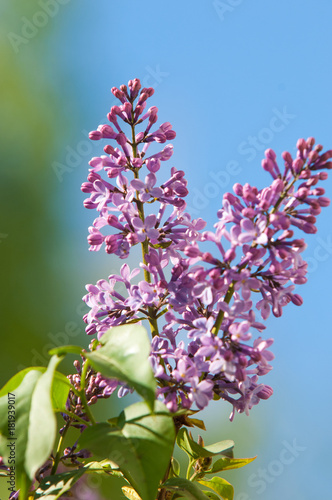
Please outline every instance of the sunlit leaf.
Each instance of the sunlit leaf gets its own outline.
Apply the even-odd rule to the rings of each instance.
[[[138,494],[134,489],[129,487],[124,486],[121,488],[124,495],[130,500],[141,500],[141,498]]]
[[[171,491],[178,494],[177,496],[185,497],[191,500],[208,500],[208,498],[202,491],[195,483],[183,478],[169,478],[162,486]]]
[[[178,446],[186,452],[191,458],[196,459],[204,457],[209,457],[220,454],[228,456],[232,454],[232,450],[234,446],[234,442],[231,440],[226,440],[215,443],[214,444],[202,447],[192,439],[190,437],[186,428],[181,428],[177,436],[177,442]]]
[[[105,333],[100,340],[102,347],[96,351],[83,353],[94,369],[109,378],[115,378],[124,382],[135,389],[145,400],[152,410],[155,398],[156,383],[149,360],[151,345],[145,328],[139,325],[124,325],[112,328]]]
[[[55,475],[44,478],[37,489],[35,493],[35,500],[42,498],[44,500],[56,500],[62,495],[71,489],[77,481],[81,478],[86,469],[82,468],[60,474]]]
[[[246,465],[256,459],[256,457],[250,458],[237,458],[239,459],[225,457],[225,458],[218,459],[206,473],[214,473],[219,472],[225,470],[235,469],[240,468]]]
[[[84,430],[78,442],[80,447],[88,449],[101,458],[106,458],[116,463],[126,479],[143,500],[155,500],[159,484],[164,475],[172,455],[175,437],[175,431],[172,416],[161,402],[156,401],[155,414],[151,414],[149,408],[145,402],[137,403],[126,408],[119,416],[117,426],[106,423],[97,424]]]
[[[48,458],[52,450],[56,435],[56,418],[54,412],[52,400],[52,391],[55,369],[62,358],[52,357],[46,370],[31,368],[18,373],[4,386],[0,393],[0,453],[4,458],[5,464],[8,460],[11,448],[8,444],[15,448],[15,462],[17,478],[17,487],[26,490],[28,483],[28,478],[33,479],[35,472]],[[9,425],[8,394],[15,407],[15,427]],[[60,391],[57,397],[60,398]]]
[[[208,481],[202,480],[197,481],[204,486],[208,487],[214,491],[221,496],[223,500],[233,500],[234,494],[234,489],[232,485],[227,481],[224,479],[217,477],[215,477]]]

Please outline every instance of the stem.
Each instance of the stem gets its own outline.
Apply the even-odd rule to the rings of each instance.
[[[60,437],[57,448],[56,454],[53,465],[51,471],[51,475],[55,475],[59,464],[62,452],[62,448],[65,436],[71,424],[71,423],[70,419],[66,424],[63,432],[61,436]]]
[[[93,424],[83,419],[74,413],[67,410],[66,411],[62,410],[58,410],[62,413],[64,413],[74,420],[75,420],[80,423],[85,425],[86,426],[91,425]],[[74,423],[73,421],[72,423]]]
[[[288,187],[287,185],[284,191],[280,196],[274,207],[271,211],[270,214],[272,214],[276,212],[284,198],[288,195],[288,192],[295,183],[298,180],[299,176],[294,176],[294,178],[291,183],[289,183]]]
[[[148,306],[148,317],[150,325],[152,337],[159,335],[158,323],[156,317],[155,308]],[[137,144],[135,138],[134,111],[133,113],[133,109],[131,113],[132,117],[132,122],[131,126],[132,134],[132,143],[133,157],[137,159]],[[140,219],[144,222],[145,218],[143,202],[138,199],[139,197],[137,192],[137,199],[136,204],[138,211]],[[145,257],[149,249],[148,240],[147,238],[141,243],[142,251],[142,260],[144,265],[148,265],[147,264]],[[147,283],[151,283],[151,276],[149,272],[144,268],[144,278]],[[138,179],[139,177],[138,170],[135,168],[134,173],[135,178]]]
[[[187,469],[186,478],[188,480],[190,480],[190,477],[191,469],[195,461],[196,460],[192,460],[188,462],[190,463],[189,464]]]
[[[81,385],[80,396],[82,404],[87,415],[92,424],[96,424],[94,417],[91,412],[89,406],[88,407],[85,391],[85,385],[86,377],[89,367],[88,360],[86,359],[84,363],[81,375]]]
[[[161,489],[158,494],[157,499],[158,500],[164,500],[167,492],[166,488],[161,488]],[[171,459],[168,465],[167,469],[164,476],[162,480],[162,484],[167,480],[170,472],[171,466]]]
[[[189,480],[192,482],[196,480],[196,478],[200,476],[201,474],[201,472],[195,472],[190,478]]]
[[[217,335],[221,326],[224,316],[224,311],[220,310],[218,314],[214,325],[212,329],[212,334]],[[225,303],[229,304],[234,292],[234,282],[232,282],[229,287],[224,300]]]

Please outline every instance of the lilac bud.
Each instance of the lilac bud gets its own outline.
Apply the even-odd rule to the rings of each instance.
[[[144,132],[140,132],[136,135],[135,139],[136,143],[138,143],[144,139]]]
[[[298,158],[294,160],[292,164],[292,167],[295,174],[299,174],[301,170],[303,167],[304,163],[302,159]]]
[[[309,155],[308,156],[308,163],[310,164],[316,162],[316,161],[318,158],[318,152],[316,151],[310,151]]]
[[[203,261],[209,263],[213,264],[217,263],[216,259],[208,252],[204,252],[201,256]]]
[[[111,112],[107,114],[107,117],[110,122],[114,124],[117,124],[117,117],[114,109],[113,108],[115,107],[112,107]]]
[[[256,214],[256,210],[254,208],[250,207],[245,207],[241,212],[244,217],[249,218],[253,218]]]
[[[206,275],[205,271],[202,269],[199,270],[194,273],[194,277],[195,281],[199,282],[205,279],[205,275]]]
[[[302,227],[300,228],[307,234],[315,234],[317,231],[317,227],[312,224],[308,223],[304,223]]]
[[[108,224],[111,226],[119,229],[122,230],[124,229],[122,225],[119,223],[118,219],[115,215],[111,214],[110,214],[107,219]]]
[[[177,186],[175,186],[174,191],[175,192],[177,196],[181,197],[185,197],[187,196],[189,192],[187,188],[185,186],[181,185]]]
[[[133,158],[131,162],[133,166],[133,167],[138,168],[140,168],[142,166],[143,162],[143,160],[139,158]]]
[[[282,156],[285,162],[286,163],[290,165],[292,164],[293,160],[291,154],[288,152],[286,151],[282,153]]]
[[[315,143],[315,139],[312,137],[308,137],[310,138],[307,138],[306,144],[306,148],[311,150]]]
[[[324,163],[330,159],[331,157],[332,159],[332,150],[329,150],[323,154],[319,157],[319,163]]]
[[[289,251],[284,248],[279,248],[278,250],[277,248],[277,253],[279,257],[280,258],[284,260],[284,259],[289,258],[290,254]]]
[[[130,122],[131,120],[132,104],[128,102],[125,102],[121,107],[122,111],[124,112]]]
[[[220,271],[217,269],[215,268],[209,271],[209,275],[211,278],[211,279],[215,280],[219,278],[220,276]]]
[[[307,197],[309,192],[309,190],[307,188],[303,187],[301,189],[300,187],[295,195],[295,196],[299,198],[303,198],[303,199]]]
[[[116,140],[117,141],[119,145],[124,146],[125,146],[127,142],[127,138],[125,134],[122,132],[117,135]]]
[[[88,405],[91,405],[97,403],[98,399],[99,398],[95,395],[93,396],[92,396],[88,402]]]
[[[242,197],[243,193],[243,188],[241,184],[239,183],[235,183],[233,186],[233,190],[236,195]]]
[[[318,200],[319,205],[322,207],[326,207],[330,205],[330,199],[326,197],[319,197]]]
[[[268,158],[262,160],[261,164],[264,170],[268,171],[270,174],[274,173],[274,164],[272,160]]]
[[[79,374],[81,374],[81,366],[79,361],[77,360],[75,360],[73,364]]]
[[[110,145],[106,145],[104,148],[104,152],[111,155],[114,150],[114,148]]]
[[[116,138],[117,134],[110,125],[100,125],[102,126],[98,127],[99,132],[101,133],[103,138],[108,138],[112,139]]]
[[[231,262],[236,257],[236,253],[234,249],[235,248],[233,248],[226,250],[224,258],[225,262]]]
[[[154,89],[151,87],[147,88],[143,88],[141,91],[141,95],[142,93],[147,94],[148,97],[151,97],[154,93]]]
[[[303,300],[301,296],[297,294],[292,294],[291,296],[291,300],[293,304],[297,306],[301,306],[303,304]]]
[[[276,159],[276,153],[271,149],[267,149],[265,152],[265,154],[266,158],[271,159],[273,161],[277,160]]]
[[[123,91],[120,90],[115,87],[114,86],[111,90],[111,91],[115,97],[121,101],[122,103],[126,102],[126,97]]]
[[[87,238],[89,244],[92,245],[100,245],[102,244],[104,240],[104,236],[102,234],[98,233],[91,233]]]
[[[256,394],[260,399],[264,399],[265,400],[272,396],[273,392],[273,390],[270,386],[266,385],[264,385],[262,389],[258,392]]]
[[[306,141],[302,138],[298,140],[296,145],[297,149],[301,151],[306,148]]]
[[[152,173],[156,173],[160,168],[160,160],[158,159],[147,159],[146,162],[146,166],[148,170]]]
[[[85,182],[83,183],[82,183],[81,187],[81,191],[84,193],[91,193],[93,190],[93,186],[91,182]]]
[[[96,180],[100,180],[102,179],[100,175],[94,172],[90,172],[88,175],[88,181],[92,183],[96,181]]]
[[[300,179],[309,179],[311,176],[312,175],[310,170],[306,169],[304,169],[300,174]]]
[[[94,209],[96,207],[95,203],[90,200],[91,199],[88,199],[84,200],[83,204],[85,208],[90,209]]]
[[[139,79],[135,78],[136,79],[131,80],[128,82],[128,86],[130,90],[131,98],[134,99],[137,97],[138,93],[141,88],[141,84]]]
[[[199,256],[201,253],[198,247],[192,246],[186,246],[184,250],[185,255],[191,258],[195,258]]]
[[[130,246],[133,246],[137,244],[138,242],[138,238],[136,234],[134,233],[129,233],[126,237],[126,239]]]
[[[92,140],[100,140],[102,137],[102,133],[100,131],[96,130],[97,131],[91,131],[89,134],[89,139]]]
[[[142,103],[146,101],[149,97],[148,93],[143,90],[147,90],[146,89],[142,89],[137,105],[139,106],[143,104]]]
[[[320,187],[313,189],[313,195],[318,196],[324,195],[325,193],[325,189],[321,187]]]

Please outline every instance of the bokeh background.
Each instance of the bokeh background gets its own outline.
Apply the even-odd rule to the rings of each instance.
[[[271,181],[260,165],[264,150],[271,146],[279,154],[284,150],[294,151],[297,138],[313,136],[328,149],[332,147],[331,120],[332,104],[331,39],[332,5],[329,0],[280,0],[170,1],[166,2],[123,0],[0,0],[0,131],[2,204],[0,230],[1,282],[1,385],[20,368],[34,364],[46,364],[48,349],[63,342],[87,345],[82,319],[84,286],[117,270],[120,263],[103,253],[89,253],[85,235],[94,215],[83,208],[80,184],[86,179],[89,157],[102,153],[99,145],[88,141],[87,132],[106,122],[106,115],[114,99],[109,89],[137,76],[156,91],[150,105],[158,105],[160,122],[170,121],[177,132],[174,156],[165,168],[173,165],[186,171],[191,193],[188,199],[189,208],[195,216],[203,216],[212,227],[224,191],[230,190],[235,182],[248,182],[262,187]],[[274,338],[275,368],[265,379],[275,390],[274,397],[254,408],[249,417],[237,415],[233,423],[228,422],[229,406],[214,403],[203,414],[208,430],[204,435],[206,443],[227,438],[235,439],[237,456],[259,456],[252,465],[227,476],[236,486],[235,500],[294,498],[305,500],[328,497],[330,490],[331,406],[331,311],[332,247],[331,210],[330,206],[321,214],[318,225],[319,233],[308,238],[309,283],[300,290],[305,302],[301,309],[289,305],[281,319],[269,318],[266,335]],[[126,402],[114,398],[103,409],[114,416]],[[104,498],[109,498],[109,485],[102,485]],[[330,178],[324,185],[331,196],[332,182]],[[2,485],[0,493],[6,499],[6,488]]]

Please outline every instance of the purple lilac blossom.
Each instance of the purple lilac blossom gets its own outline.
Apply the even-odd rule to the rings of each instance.
[[[202,218],[192,220],[186,210],[187,182],[183,171],[171,168],[169,179],[159,186],[156,174],[172,156],[173,146],[168,143],[161,152],[146,156],[151,142],[163,144],[177,136],[167,121],[154,131],[158,110],[154,105],[146,111],[147,100],[154,94],[153,88],[141,89],[140,80],[136,79],[112,91],[121,104],[113,107],[107,117],[112,125],[102,125],[89,134],[92,140],[114,140],[114,145],[107,144],[104,148],[105,155],[91,160],[88,181],[82,185],[82,191],[90,195],[83,204],[89,209],[97,209],[98,215],[89,230],[88,242],[91,250],[97,251],[104,245],[107,253],[127,259],[132,246],[142,243],[143,259],[138,268],[131,272],[127,264],[122,265],[120,276],[113,275],[86,287],[88,292],[83,299],[91,310],[84,317],[87,334],[101,336],[110,328],[140,319],[162,317],[163,325],[159,331],[154,330],[151,345],[151,364],[159,384],[157,394],[171,411],[192,406],[202,409],[214,398],[222,398],[233,406],[232,419],[235,411],[246,413],[261,400],[271,397],[273,390],[259,379],[270,371],[273,355],[269,349],[273,341],[254,334],[265,329],[263,322],[272,314],[278,318],[287,304],[302,305],[302,298],[295,291],[296,286],[306,282],[307,264],[301,255],[306,247],[305,239],[297,237],[299,230],[309,235],[316,232],[316,217],[329,203],[323,188],[316,185],[327,178],[327,170],[332,168],[332,151],[322,152],[322,147],[312,138],[298,140],[296,158],[288,152],[283,153],[284,167],[279,166],[273,149],[267,149],[261,167],[272,176],[271,184],[264,188],[236,183],[232,193],[225,193],[214,230],[205,230],[206,224]],[[215,247],[214,255],[203,250],[204,242],[211,242]],[[125,296],[117,291],[117,283],[125,284]],[[110,183],[102,178],[103,172],[116,182]],[[127,137],[123,130],[124,126],[130,129]],[[133,285],[131,281],[136,275],[139,281]],[[128,390],[120,386],[120,396]],[[138,177],[144,171],[144,181]]]

